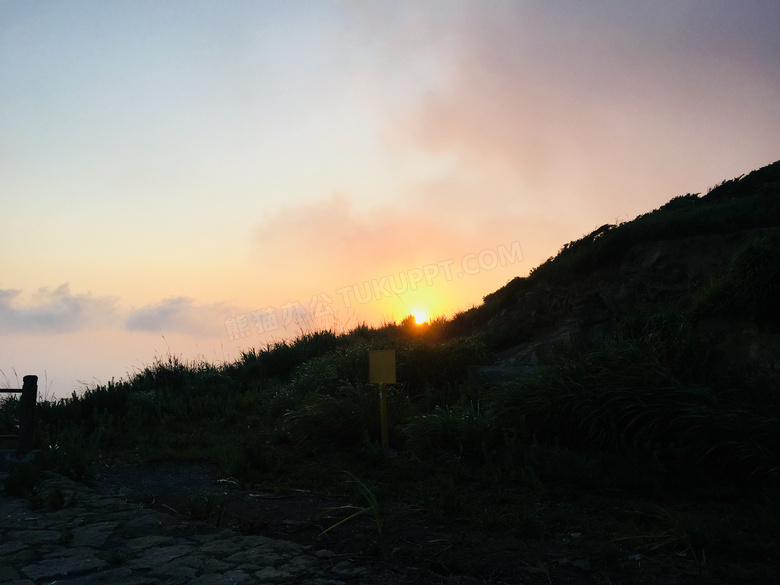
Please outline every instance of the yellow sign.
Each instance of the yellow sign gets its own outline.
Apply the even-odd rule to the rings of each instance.
[[[377,350],[369,352],[369,384],[379,384],[381,438],[382,448],[388,450],[388,430],[387,399],[386,384],[396,384],[396,365],[395,350]]]
[[[374,384],[396,384],[396,364],[395,349],[390,350],[378,350],[369,352],[369,383]]]

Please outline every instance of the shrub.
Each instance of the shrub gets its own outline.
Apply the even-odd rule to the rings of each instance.
[[[746,317],[759,322],[780,323],[780,306],[777,301],[780,296],[780,232],[773,232],[753,241],[735,256],[726,274],[714,280],[710,284],[697,294],[694,303],[694,314],[699,316],[710,315],[722,315],[736,317]]]

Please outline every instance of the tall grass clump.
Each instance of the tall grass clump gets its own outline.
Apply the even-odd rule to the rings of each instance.
[[[552,365],[537,376],[506,387],[496,394],[494,404],[499,426],[505,429],[521,428],[541,442],[580,450],[622,454],[654,453],[675,470],[689,464],[734,477],[777,476],[780,471],[780,419],[777,412],[767,411],[765,404],[747,402],[738,388],[714,389],[699,382],[695,370],[684,357],[690,347],[688,325],[657,315],[630,323],[611,341],[592,349],[561,351]]]
[[[17,396],[0,394],[0,435],[14,435],[18,434],[19,418],[19,400]]]
[[[283,381],[288,380],[296,368],[301,364],[309,360],[322,356],[338,347],[341,343],[337,335],[331,331],[325,330],[305,333],[293,340],[282,340],[268,345],[263,349],[253,348],[243,351],[240,358],[236,363],[226,366],[226,372],[239,382],[245,383],[263,381]]]
[[[702,316],[715,315],[750,318],[756,322],[776,324],[780,322],[780,305],[777,301],[780,297],[780,231],[773,231],[753,241],[736,254],[728,271],[697,294],[694,306],[695,313]]]
[[[402,427],[402,438],[404,447],[419,457],[432,459],[447,458],[464,459],[473,463],[485,463],[491,458],[490,453],[496,445],[497,430],[492,412],[472,403],[444,407],[438,406],[431,412],[414,416]]]
[[[359,445],[365,434],[376,440],[379,435],[379,403],[376,388],[368,385],[345,382],[326,393],[314,393],[307,396],[295,407],[284,414],[281,427],[295,444],[301,446],[338,447],[347,447]]]

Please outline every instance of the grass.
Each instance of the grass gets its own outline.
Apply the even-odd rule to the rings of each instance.
[[[382,556],[385,556],[384,547],[383,534],[382,530],[383,524],[382,512],[378,501],[373,491],[362,481],[349,471],[343,471],[348,477],[350,483],[354,485],[359,493],[365,501],[367,505],[363,507],[351,505],[327,508],[330,510],[349,511],[355,510],[350,515],[322,531],[323,535],[338,527],[364,514],[370,515],[377,532]]]

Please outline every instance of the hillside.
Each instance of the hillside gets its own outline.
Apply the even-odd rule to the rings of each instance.
[[[475,321],[477,329],[486,333],[498,353],[497,367],[533,367],[544,361],[556,343],[579,346],[603,342],[620,320],[640,312],[671,311],[692,312],[700,351],[710,355],[710,365],[718,369],[754,366],[771,375],[780,374],[780,342],[775,301],[780,290],[780,257],[780,161],[744,176],[723,182],[705,195],[690,194],[675,198],[657,210],[618,225],[607,224],[562,247],[558,255],[534,269],[527,278],[519,277],[485,298],[482,306],[455,319]]]

